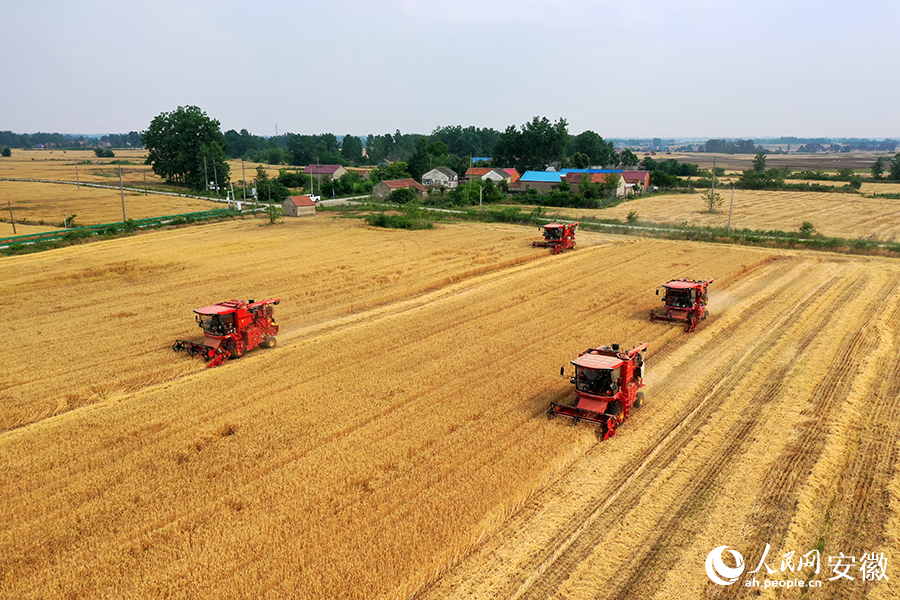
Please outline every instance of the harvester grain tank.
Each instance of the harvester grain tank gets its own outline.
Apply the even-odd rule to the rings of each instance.
[[[203,344],[177,339],[173,346],[174,351],[185,351],[191,356],[200,356],[207,361],[207,367],[214,367],[233,357],[238,357],[260,345],[270,348],[275,346],[279,328],[274,319],[274,305],[280,304],[280,299],[276,298],[259,302],[232,300],[196,309],[196,320],[205,337]]]
[[[714,281],[712,278],[703,281],[686,279],[672,280],[661,286],[665,290],[663,301],[665,305],[662,311],[651,310],[650,321],[658,320],[687,323],[687,332],[693,331],[700,320],[706,319],[708,315],[707,305],[708,299],[707,286]],[[655,292],[659,296],[659,287]]]
[[[649,346],[647,342],[626,351],[621,351],[618,344],[587,349],[570,363],[575,366],[575,373],[569,380],[575,385],[576,399],[573,405],[550,404],[547,413],[548,419],[557,416],[572,419],[574,424],[584,421],[599,425],[604,440],[615,434],[618,427],[630,416],[631,412],[642,405],[644,395],[639,390],[644,386],[643,379],[646,367],[643,355]],[[564,376],[564,366],[559,374]]]
[[[548,247],[552,248],[552,253],[557,254],[568,249],[576,249],[575,234],[579,222],[569,224],[555,223],[550,223],[542,227],[543,241],[533,241],[533,247]]]

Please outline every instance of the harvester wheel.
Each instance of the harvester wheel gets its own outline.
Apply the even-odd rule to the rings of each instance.
[[[642,392],[638,392],[634,401],[633,406],[634,409],[638,409],[642,406],[644,395]]]
[[[267,348],[272,348],[276,346],[276,338],[274,337],[267,337],[263,345]]]

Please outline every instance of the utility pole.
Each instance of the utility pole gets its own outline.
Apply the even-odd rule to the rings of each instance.
[[[76,163],[75,167],[76,173],[76,184],[79,189],[80,189],[80,180],[78,170],[78,166]]]
[[[146,171],[142,171],[144,186],[145,189],[144,194],[146,196],[148,195],[148,191],[146,181]]]
[[[208,178],[207,164],[207,160],[205,156],[204,157],[204,174],[205,182],[204,182],[206,191],[209,191]]]
[[[711,201],[711,207],[714,206],[715,192],[716,168],[716,158],[714,157],[713,169],[712,178]]]
[[[214,173],[215,191],[217,199],[218,197],[218,191],[219,189],[217,177],[217,168],[215,162],[214,163]]]
[[[124,191],[122,175],[122,170],[120,166],[118,170],[119,171],[120,187],[122,208],[123,218],[123,223],[127,221],[127,220],[124,195]]]
[[[728,223],[727,225],[726,232],[730,232],[730,228],[733,209],[734,196],[735,188],[734,183],[733,186],[730,206],[729,213]]]
[[[242,191],[243,201],[246,202],[246,183],[244,163],[243,159],[241,159],[242,173]],[[277,124],[276,126],[276,132],[277,130]]]
[[[8,207],[10,215],[13,230],[13,234],[16,235],[16,226],[11,206],[9,199],[8,198],[7,204],[8,202]]]

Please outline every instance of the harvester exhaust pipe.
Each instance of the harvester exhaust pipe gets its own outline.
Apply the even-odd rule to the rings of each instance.
[[[613,343],[612,346],[612,350],[618,353],[620,346],[618,343]]]

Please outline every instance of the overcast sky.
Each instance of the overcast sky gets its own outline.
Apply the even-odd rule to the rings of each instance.
[[[900,137],[900,0],[543,0],[375,0],[265,1],[0,0],[3,58],[0,62],[0,129],[17,132],[118,133],[146,129],[154,115],[194,104],[221,123],[222,130],[245,128],[260,136],[287,132],[311,134],[427,133],[444,124],[502,129],[542,116],[567,119],[572,135],[590,129],[605,137],[766,137],[783,135],[837,137]]]

